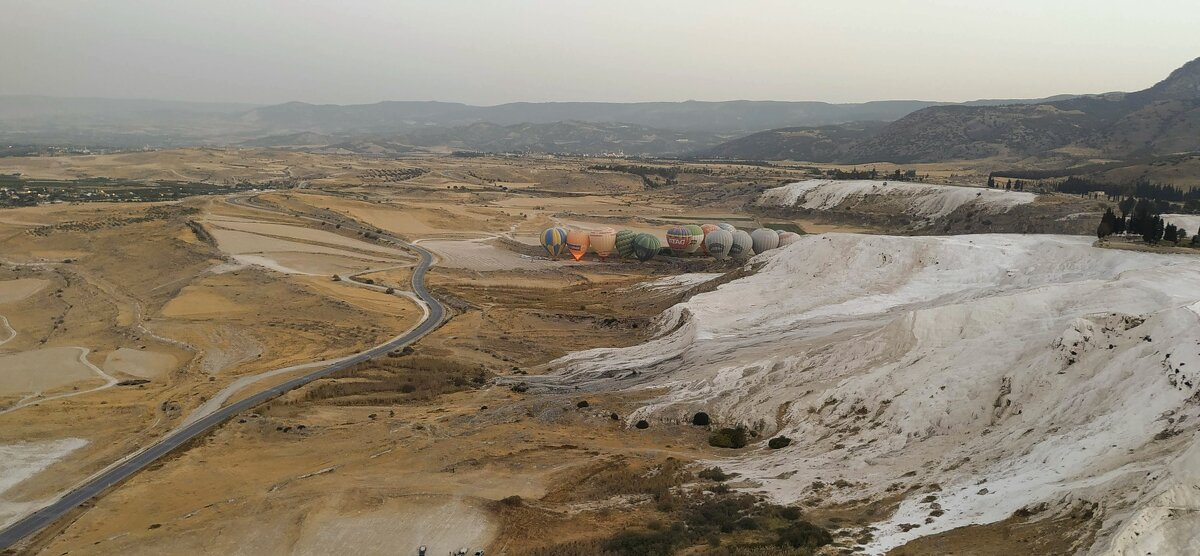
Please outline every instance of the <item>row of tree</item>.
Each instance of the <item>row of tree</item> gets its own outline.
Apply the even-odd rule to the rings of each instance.
[[[1122,234],[1139,235],[1147,243],[1154,244],[1165,242],[1174,244],[1186,241],[1188,237],[1187,232],[1173,224],[1165,223],[1159,214],[1154,214],[1147,212],[1138,213],[1135,207],[1133,215],[1126,217],[1124,213],[1119,217],[1110,207],[1103,215],[1097,230],[1097,237],[1102,238],[1115,234]],[[1197,245],[1200,238],[1200,229],[1196,235],[1192,236],[1192,244]]]
[[[1057,186],[1058,191],[1063,193],[1084,194],[1097,191],[1102,192],[1111,197],[1133,197],[1168,202],[1184,203],[1188,205],[1200,207],[1200,189],[1185,190],[1175,186],[1166,184],[1158,184],[1146,181],[1139,181],[1134,183],[1116,184],[1100,182],[1075,176],[1071,176]]]
[[[1010,179],[1005,181],[1002,188],[1006,190],[1010,190],[1023,191],[1027,182],[1021,179],[1013,180]],[[1001,188],[1001,184],[996,180],[994,176],[989,176],[987,183],[987,188]]]
[[[854,180],[869,179],[873,180],[882,179],[888,179],[896,181],[924,181],[924,177],[918,176],[916,169],[904,170],[896,169],[891,173],[881,172],[874,168],[867,170],[860,170],[855,167],[848,171],[836,168],[825,170],[825,175],[830,178],[840,180]]]

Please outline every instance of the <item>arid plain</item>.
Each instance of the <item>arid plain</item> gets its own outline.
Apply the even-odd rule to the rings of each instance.
[[[736,486],[756,486],[699,472],[732,452],[708,445],[709,429],[662,417],[646,430],[634,427],[630,417],[665,388],[596,390],[528,389],[524,377],[545,374],[552,360],[587,349],[632,346],[652,339],[660,312],[754,270],[740,262],[663,256],[651,262],[546,259],[536,237],[549,225],[605,226],[659,234],[678,222],[727,221],[746,229],[766,224],[810,232],[929,232],[971,225],[942,214],[934,226],[893,199],[860,202],[854,212],[779,211],[758,202],[765,190],[811,177],[818,169],[797,165],[646,163],[676,170],[669,181],[611,168],[612,161],[585,158],[432,156],[393,160],[256,149],[190,149],[113,155],[0,159],[0,172],[41,179],[185,180],[258,184],[260,190],[163,203],[57,204],[0,210],[0,452],[11,468],[0,482],[0,524],[9,523],[155,439],[223,405],[304,372],[311,364],[366,350],[401,334],[422,319],[423,310],[408,291],[415,254],[399,245],[331,223],[352,221],[427,248],[437,257],[426,283],[452,311],[445,324],[415,345],[307,385],[243,414],[124,483],[18,549],[23,554],[116,554],[406,553],[422,543],[438,554],[459,546],[489,547],[489,554],[597,553],[602,541],[625,530],[667,530],[696,496],[736,497]],[[870,541],[872,523],[895,511],[905,491],[877,497],[832,496],[803,503],[804,518],[833,532],[830,555]],[[1092,522],[1055,517],[986,526],[997,554],[1032,541],[1070,546],[1095,532]],[[1046,216],[1091,227],[1101,208],[1093,201],[1045,194],[1030,206],[995,215],[999,225],[1034,226]],[[727,553],[772,531],[717,528],[690,553]],[[907,554],[939,553],[965,533],[958,529],[900,550]],[[930,180],[977,183],[986,177],[949,165]]]

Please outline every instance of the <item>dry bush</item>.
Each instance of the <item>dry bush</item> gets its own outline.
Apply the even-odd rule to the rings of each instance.
[[[443,394],[479,387],[487,383],[492,374],[482,367],[466,365],[451,359],[415,355],[411,356],[381,358],[362,363],[338,373],[311,386],[304,395],[304,401],[321,401],[338,405],[387,405],[428,400]]]

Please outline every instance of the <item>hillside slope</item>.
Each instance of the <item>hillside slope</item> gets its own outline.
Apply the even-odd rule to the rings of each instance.
[[[662,336],[638,347],[577,352],[555,362],[555,372],[536,381],[538,387],[588,390],[665,388],[628,419],[685,423],[695,411],[707,411],[720,426],[744,425],[759,431],[759,439],[782,434],[792,438],[791,446],[774,451],[757,444],[718,463],[742,474],[760,491],[780,501],[825,505],[906,493],[894,514],[882,517],[866,551],[879,554],[914,539],[967,525],[996,523],[1030,507],[1024,519],[1042,520],[1075,512],[1095,520],[1080,522],[1080,554],[1179,554],[1200,552],[1200,446],[1200,259],[1099,249],[1082,237],[1006,235],[901,237],[832,234],[807,236],[791,246],[756,257],[757,273],[695,296],[661,315]]]
[[[708,156],[749,159],[789,159],[823,162],[880,162],[913,163],[998,157],[1013,160],[1035,157],[1062,157],[1119,159],[1200,151],[1200,57],[1180,67],[1156,85],[1138,92],[1080,96],[1038,103],[995,106],[964,105],[936,106],[915,111],[889,124],[863,130],[862,126],[846,126],[841,129],[778,130],[723,144],[701,154]],[[810,134],[818,134],[827,141],[811,141]]]

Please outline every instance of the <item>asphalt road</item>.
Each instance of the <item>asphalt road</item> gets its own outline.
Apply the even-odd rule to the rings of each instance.
[[[422,248],[386,234],[380,234],[385,238],[417,253],[420,259],[412,275],[412,291],[429,306],[429,316],[408,333],[382,345],[265,390],[220,409],[183,428],[174,431],[159,441],[66,494],[53,503],[31,514],[0,531],[0,551],[10,548],[23,539],[53,524],[75,508],[137,473],[168,453],[240,413],[315,380],[413,343],[438,327],[445,317],[445,307],[426,290],[424,278],[433,261],[431,253]],[[229,198],[231,204],[286,214],[290,213],[257,203],[253,198]],[[353,230],[367,230],[355,222],[339,220],[342,225]],[[308,217],[318,220],[330,219]]]

